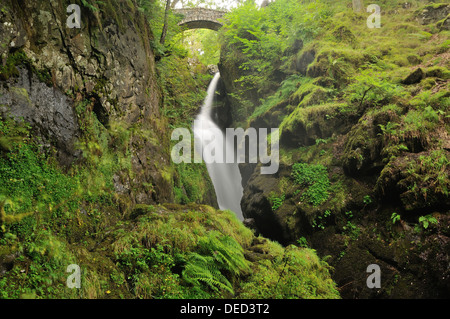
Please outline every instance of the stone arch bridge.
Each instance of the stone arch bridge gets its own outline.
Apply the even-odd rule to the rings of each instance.
[[[173,10],[175,14],[183,15],[183,19],[177,24],[188,29],[192,29],[205,28],[217,31],[224,25],[219,21],[227,12],[212,9],[202,8],[193,8],[189,9],[177,9]]]

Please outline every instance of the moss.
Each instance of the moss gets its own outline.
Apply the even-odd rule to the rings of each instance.
[[[304,298],[320,298],[332,299],[339,298],[336,290],[331,282],[326,280],[322,280],[323,276],[328,273],[327,265],[322,261],[315,257],[310,249],[291,246],[287,247],[284,258],[268,246],[269,253],[274,255],[272,259],[263,259],[254,267],[250,280],[241,286],[241,298],[281,298],[297,298],[301,296]],[[318,272],[317,277],[311,282],[311,278],[307,272],[315,268]],[[287,259],[285,270],[287,274],[280,276],[277,272],[283,268],[283,259]],[[318,286],[313,282],[317,283],[317,279],[321,282]],[[306,259],[308,261],[305,265]]]
[[[323,77],[327,77],[333,80],[334,87],[341,88],[348,84],[350,78],[355,72],[359,68],[366,63],[370,63],[374,61],[375,55],[371,53],[347,46],[342,46],[338,47],[332,42],[318,42],[315,44],[316,56],[315,61],[307,68],[307,76],[312,78]]]
[[[325,104],[302,107],[304,102],[306,104],[311,100],[305,99],[291,114],[284,119],[280,126],[281,134],[280,140],[281,144],[288,146],[302,146],[315,144],[317,139],[325,139],[346,129],[345,122],[343,115],[346,111],[346,104],[342,103],[325,103]]]
[[[429,90],[435,86],[436,84],[436,79],[434,78],[427,78],[421,81],[421,86],[422,86],[424,90]]]
[[[119,18],[118,11],[120,7],[120,3],[116,3],[115,1],[104,1],[106,2],[101,2],[100,9],[104,15],[113,19],[116,23],[121,31],[123,31],[124,30],[123,19]]]
[[[24,88],[15,87],[11,87],[10,90],[11,93],[18,101],[25,102],[30,106],[32,105],[32,103],[29,95],[27,90]]]
[[[347,43],[351,45],[355,44],[356,40],[356,38],[352,32],[344,25],[343,25],[336,27],[336,28],[332,33],[334,37],[339,41],[337,42],[342,42]]]
[[[443,8],[448,6],[448,4],[446,3],[431,3],[433,4],[428,4],[417,10],[421,12],[422,11],[425,9],[438,9]]]
[[[393,2],[384,4],[381,29],[368,29],[365,22],[367,15],[356,15],[347,10],[341,10],[324,23],[319,35],[287,59],[290,72],[298,72],[304,75],[295,91],[283,100],[282,107],[267,108],[264,120],[253,122],[264,127],[272,116],[281,119],[281,163],[290,166],[299,161],[313,165],[323,164],[330,173],[330,199],[313,210],[307,203],[298,201],[282,169],[274,183],[275,189],[266,187],[259,181],[252,184],[267,190],[263,195],[280,199],[285,195],[283,203],[274,214],[286,235],[320,237],[327,244],[311,241],[321,254],[332,252],[334,260],[342,261],[335,273],[335,279],[339,277],[348,298],[363,296],[378,297],[400,296],[403,291],[409,295],[421,296],[425,291],[406,292],[406,279],[416,284],[427,276],[418,277],[403,270],[404,265],[422,274],[422,257],[411,260],[418,248],[407,244],[416,234],[397,245],[394,241],[407,234],[419,215],[436,210],[443,213],[448,212],[448,180],[446,176],[448,168],[448,115],[448,57],[445,53],[448,48],[447,31],[436,28],[435,23],[424,26],[417,19],[415,8],[422,14],[424,8],[436,8],[442,5],[421,6],[427,1],[414,1],[411,9]],[[391,273],[386,276],[389,288],[377,294],[363,289],[367,277],[353,275],[349,270],[359,266],[363,274],[368,264],[378,262],[385,257]],[[327,210],[333,211],[323,232],[320,228],[307,228]],[[401,212],[403,217],[410,219],[394,225],[399,233],[391,234],[391,216],[393,212]],[[401,81],[419,67],[424,71],[420,78],[408,85]],[[356,217],[348,224],[345,214],[352,210]],[[377,238],[364,238],[373,228]],[[430,284],[426,292],[433,296],[433,289]],[[383,247],[375,247],[374,240],[383,243]],[[253,199],[247,194],[246,204]],[[249,209],[263,210],[255,205]],[[370,203],[365,196],[371,196]]]
[[[52,77],[49,70],[46,69],[40,70],[36,68],[29,58],[28,58],[23,50],[19,50],[8,55],[5,65],[1,66],[0,64],[0,80],[6,81],[12,77],[18,77],[19,75],[18,66],[23,66],[30,69],[37,77],[39,81],[47,84],[48,85],[52,85]]]
[[[402,157],[395,158],[384,168],[379,177],[376,184],[377,193],[386,198],[398,198],[401,202],[404,209],[410,211],[414,211],[422,209],[430,209],[438,207],[446,207],[450,206],[449,197],[450,182],[448,178],[449,163],[449,158],[445,151],[439,150],[430,152],[424,152],[417,154],[408,154]]]
[[[20,50],[12,54],[9,54],[4,65],[0,66],[0,79],[4,81],[7,80],[12,77],[17,77],[19,74],[17,67],[17,66],[28,62],[27,58],[24,52]]]
[[[156,211],[155,207],[151,205],[139,204],[135,206],[130,215],[130,219],[134,219],[142,215],[145,215]]]
[[[238,296],[245,296],[249,293],[256,294],[249,287],[260,280],[256,279],[267,271],[272,271],[281,265],[284,248],[277,244],[265,239],[254,237],[251,231],[240,223],[232,212],[214,210],[205,206],[192,205],[188,206],[170,205],[165,205],[170,211],[158,209],[158,213],[150,213],[146,215],[142,215],[136,223],[126,227],[133,227],[134,231],[130,233],[126,232],[118,232],[115,241],[112,246],[117,256],[123,256],[121,260],[122,265],[128,251],[133,251],[141,247],[139,243],[143,243],[144,247],[156,247],[160,245],[171,244],[160,254],[168,254],[172,252],[185,253],[191,251],[195,252],[200,239],[212,232],[218,231],[224,235],[230,236],[243,247],[245,255],[251,255],[253,251],[259,254],[252,254],[255,259],[251,265],[252,269],[252,278],[246,280],[245,284],[239,280],[234,282],[239,292]],[[327,281],[328,274],[326,268],[319,267],[316,274],[320,277],[309,282],[312,287],[323,287],[311,293],[315,296],[339,296],[334,290],[332,281]],[[295,268],[299,271],[307,273],[311,263],[324,266],[311,250],[296,256],[304,261]],[[144,277],[139,276],[134,284],[136,288],[136,296],[145,297],[145,292],[148,288],[154,294],[161,294],[163,290],[155,290],[155,285],[150,281],[144,281]],[[171,284],[180,287],[180,277],[171,282],[158,281],[159,286],[169,290]],[[263,268],[259,268],[259,263],[265,260],[260,254],[268,255],[274,262],[273,266],[269,265]],[[288,282],[282,282],[275,297],[287,296],[288,291],[283,288]],[[286,271],[286,280],[295,275],[294,270],[290,269]],[[296,292],[305,298],[309,295],[305,292]],[[154,269],[161,274],[159,268]],[[200,208],[202,212],[195,210]]]
[[[347,173],[353,175],[366,169],[377,160],[380,150],[379,148],[380,144],[380,140],[378,139],[376,129],[373,125],[373,118],[367,117],[363,117],[358,124],[354,126],[347,136],[342,157],[343,166]]]
[[[28,275],[34,278],[27,282],[23,282],[20,270],[24,265],[18,260],[14,261],[15,266],[2,277],[8,280],[8,288],[4,280],[0,280],[3,298],[13,298],[23,294],[31,294],[37,298],[146,298],[150,297],[167,298],[181,298],[189,296],[206,297],[218,296],[204,287],[191,287],[186,290],[186,284],[175,269],[184,268],[184,261],[190,252],[198,252],[198,242],[214,231],[234,239],[244,250],[252,248],[255,240],[253,233],[238,220],[232,212],[224,211],[217,211],[211,207],[199,205],[167,205],[170,210],[161,206],[137,205],[133,211],[136,215],[132,221],[116,223],[108,232],[102,234],[102,241],[92,241],[88,239],[97,235],[84,233],[78,242],[66,243],[57,235],[52,235],[47,231],[40,231],[39,239],[30,245],[26,251],[17,255],[29,266]],[[76,290],[66,289],[63,284],[54,289],[50,289],[52,280],[66,280],[65,267],[56,267],[57,271],[42,266],[62,263],[78,263],[81,267],[82,289]],[[12,245],[25,245],[19,241],[12,240],[6,241],[6,237],[0,239],[2,244],[1,256],[11,253]],[[264,240],[269,256],[282,256],[283,249],[279,244],[275,250],[274,243]],[[323,273],[323,278],[309,282],[311,286],[321,285],[321,280],[329,280],[329,274]],[[238,288],[241,279],[236,278],[234,285]],[[327,285],[333,290],[332,281],[327,281]],[[58,234],[58,225],[51,227]],[[138,259],[145,256],[150,259]],[[167,266],[174,267],[173,272]],[[322,291],[318,295],[329,293]],[[305,259],[306,265],[311,261]],[[286,276],[292,275],[287,271]],[[49,284],[43,284],[48,280]]]
[[[446,80],[450,79],[450,70],[449,72],[448,68],[442,67],[432,67],[425,70],[426,77],[432,77],[439,78],[445,80]]]

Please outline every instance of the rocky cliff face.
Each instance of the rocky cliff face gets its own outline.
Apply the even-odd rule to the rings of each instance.
[[[150,46],[152,34],[143,16],[139,14],[135,6],[124,1],[109,1],[102,10],[92,10],[81,5],[81,28],[68,28],[66,21],[71,13],[65,12],[70,2],[61,0],[43,1],[10,1],[0,3],[0,27],[2,71],[0,94],[0,114],[4,117],[22,118],[31,124],[36,135],[44,144],[56,147],[61,164],[68,165],[80,159],[80,153],[75,146],[82,133],[76,108],[82,101],[87,101],[87,110],[93,111],[100,122],[106,129],[118,122],[125,131],[134,128],[136,133],[132,135],[130,143],[134,176],[119,173],[114,179],[116,191],[130,197],[134,203],[148,203],[168,201],[172,198],[170,177],[164,174],[164,168],[169,166],[168,138],[161,138],[159,143],[152,142],[152,137],[168,136],[160,110],[161,94],[156,82],[154,56]],[[153,191],[146,189],[143,184],[155,185]],[[146,135],[140,132],[151,132]]]

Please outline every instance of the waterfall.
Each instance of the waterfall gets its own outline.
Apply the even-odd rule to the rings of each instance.
[[[244,220],[240,204],[241,199],[243,195],[243,188],[241,184],[241,176],[237,162],[233,163],[226,163],[226,161],[211,162],[205,160],[208,172],[214,186],[218,204],[220,209],[233,211],[240,220]],[[200,113],[195,120],[193,128],[196,148],[196,152],[202,155],[202,158],[207,155],[203,152],[206,147],[211,148],[211,143],[216,143],[212,146],[216,149],[223,149],[222,154],[225,154],[225,150],[227,141],[223,133],[212,119],[212,109],[215,93],[220,77],[220,73],[216,73],[209,86],[205,100]]]

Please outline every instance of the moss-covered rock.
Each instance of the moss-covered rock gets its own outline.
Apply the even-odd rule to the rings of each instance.
[[[396,198],[400,200],[405,210],[412,211],[435,209],[446,209],[450,206],[449,191],[450,187],[449,172],[450,157],[447,151],[433,151],[431,152],[423,152],[416,154],[409,154],[405,156],[396,158],[389,163],[381,173],[376,185],[377,192],[384,198],[388,198],[392,199]]]
[[[416,17],[420,23],[425,25],[428,24],[435,23],[447,17],[447,16],[450,12],[450,7],[448,4],[444,3],[435,3],[424,6],[416,11]]]
[[[281,131],[280,144],[286,147],[293,147],[310,146],[315,144],[317,140],[330,138],[329,137],[345,133],[348,128],[348,118],[346,118],[345,104],[332,103],[310,106],[304,105],[303,101],[290,115],[285,118],[280,127]],[[309,96],[305,98],[307,104],[312,97]],[[312,95],[316,94],[313,91]]]
[[[375,170],[380,170],[383,165],[381,155],[382,142],[378,135],[380,133],[380,129],[376,124],[374,118],[369,116],[370,117],[363,117],[352,129],[347,136],[344,153],[342,157],[343,167],[347,174],[354,176],[360,174],[369,173]]]

